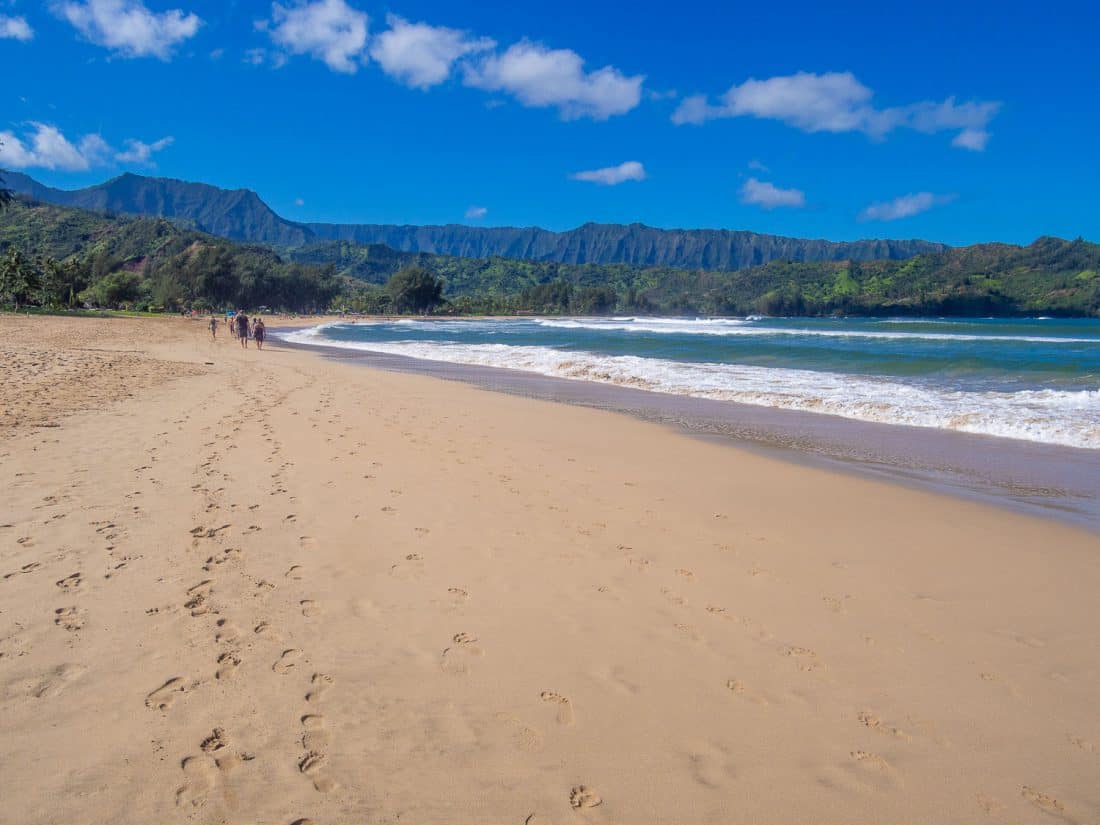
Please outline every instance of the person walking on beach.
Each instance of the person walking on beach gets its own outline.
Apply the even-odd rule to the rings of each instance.
[[[217,327],[218,325],[216,316],[212,315],[210,319],[209,326],[212,335],[212,339],[216,340]]]
[[[237,337],[237,328],[236,317],[232,315],[227,316],[226,322],[229,327],[231,336],[235,338]]]
[[[262,349],[265,336],[265,326],[261,318],[257,318],[254,324],[253,331],[253,337],[256,342],[257,349]]]
[[[238,336],[241,342],[242,348],[247,348],[247,344],[249,333],[249,320],[246,314],[241,313],[236,316]]]

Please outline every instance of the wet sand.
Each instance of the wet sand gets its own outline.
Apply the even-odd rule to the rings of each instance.
[[[1094,823],[1100,818],[1100,728],[1095,687],[1100,679],[1100,557],[1094,532],[984,504],[775,458],[612,412],[494,392],[432,377],[372,369],[289,349],[243,350],[230,338],[211,342],[201,322],[1,318],[0,357],[21,371],[0,387],[0,475],[6,494],[0,519],[0,822],[7,823],[573,823]]]
[[[874,477],[975,500],[1074,524],[1100,533],[1100,455],[1097,451],[936,429],[879,424],[826,415],[654,392],[616,385],[551,377],[514,370],[431,361],[390,354],[279,341],[279,336],[301,328],[291,326],[276,332],[274,345],[316,352],[343,362],[458,381],[489,390],[619,412],[677,428],[684,433],[734,442],[737,447],[758,451],[776,459]]]

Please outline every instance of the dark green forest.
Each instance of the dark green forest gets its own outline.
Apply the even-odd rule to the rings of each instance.
[[[373,313],[431,311],[450,314],[597,314],[616,313],[690,315],[1025,315],[1100,316],[1100,244],[1043,237],[1029,246],[986,244],[929,253],[904,260],[798,263],[779,261],[736,271],[692,270],[624,264],[575,264],[503,258],[467,258],[397,251],[381,245],[328,240],[290,248],[238,243],[188,229],[165,219],[124,217],[15,199],[0,212],[0,301],[8,304],[83,305],[154,310],[252,308],[298,311],[345,310]]]

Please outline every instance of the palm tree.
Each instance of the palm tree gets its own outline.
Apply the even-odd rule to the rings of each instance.
[[[28,302],[35,294],[39,287],[39,281],[38,274],[34,266],[16,249],[10,249],[8,253],[0,262],[0,296],[8,297],[17,312],[21,304]]]

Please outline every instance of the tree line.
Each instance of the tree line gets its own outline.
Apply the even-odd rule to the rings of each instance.
[[[165,219],[121,217],[3,197],[0,183],[0,305],[60,307],[88,306],[161,311],[266,307],[301,312],[333,310],[369,313],[640,315],[1060,315],[1100,317],[1100,245],[1045,237],[1028,246],[988,244],[930,253],[903,260],[803,262],[780,261],[732,272],[609,264],[573,264],[500,258],[477,259],[401,252],[382,246],[331,242],[291,250],[237,243],[184,228]]]

